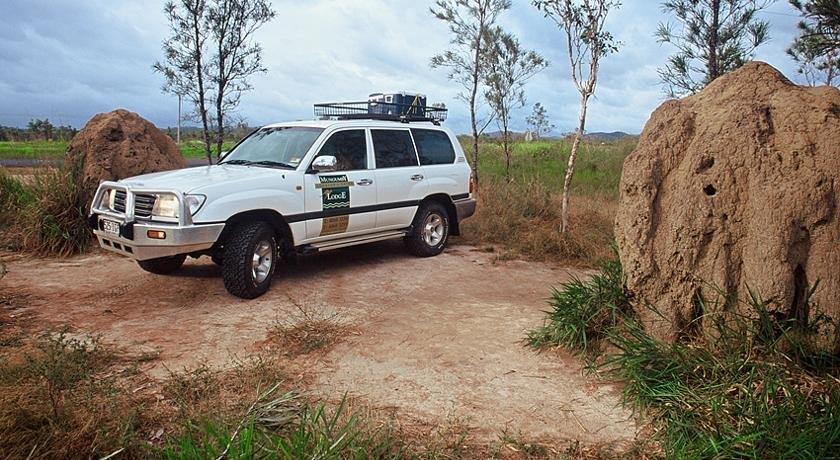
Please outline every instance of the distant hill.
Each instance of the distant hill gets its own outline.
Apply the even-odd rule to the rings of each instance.
[[[616,131],[614,132],[592,132],[584,134],[584,139],[593,141],[610,142],[621,140],[627,138],[633,138],[639,136],[620,131]],[[492,139],[500,139],[503,134],[499,131],[498,131],[484,133],[482,136]],[[573,136],[571,133],[566,135],[560,136],[551,135],[543,136],[541,139],[548,140],[560,139]],[[524,139],[525,133],[521,132],[510,132],[512,139]]]
[[[584,134],[584,138],[589,140],[610,141],[615,141],[638,136],[619,131],[613,132],[592,132]]]

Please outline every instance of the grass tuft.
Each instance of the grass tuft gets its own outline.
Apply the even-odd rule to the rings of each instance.
[[[560,287],[551,299],[553,309],[545,326],[528,335],[531,346],[559,345],[574,351],[603,351],[592,346],[595,340],[610,345],[592,369],[624,381],[624,401],[652,419],[657,428],[656,436],[668,458],[828,458],[840,451],[840,362],[836,355],[821,351],[817,345],[820,340],[836,340],[837,323],[822,317],[809,320],[787,318],[771,313],[775,310],[756,295],[745,301],[751,311],[743,315],[731,313],[703,318],[711,322],[715,332],[706,339],[700,338],[669,344],[655,340],[636,322],[622,289],[620,267],[608,266],[590,280],[575,280]]]
[[[628,315],[628,300],[622,287],[622,271],[620,263],[615,260],[602,263],[600,272],[585,280],[576,278],[565,284],[559,289],[554,289],[549,302],[552,308],[544,325],[528,333],[527,340],[531,346],[558,345],[573,350],[585,352],[598,352],[600,341]]]
[[[3,244],[13,249],[29,251],[48,255],[67,256],[86,251],[89,247],[92,240],[92,235],[86,224],[86,204],[81,189],[77,186],[78,167],[68,168],[44,168],[36,173],[30,181],[24,182],[0,171],[0,215],[3,223],[0,229]]]

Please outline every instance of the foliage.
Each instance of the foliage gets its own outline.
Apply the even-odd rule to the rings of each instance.
[[[804,76],[808,84],[813,85],[819,84],[834,85],[840,73],[840,4],[835,0],[815,0],[803,2],[799,0],[791,0],[790,3],[805,17],[799,24],[800,36],[796,37],[787,52],[799,65],[798,72]]]
[[[755,49],[769,40],[769,22],[756,18],[756,14],[771,4],[773,0],[667,0],[662,3],[662,11],[674,15],[681,28],[677,31],[671,23],[660,23],[656,35],[658,43],[668,43],[676,47],[677,52],[670,57],[665,67],[658,71],[669,97],[695,93],[720,76],[741,67],[752,56]]]
[[[571,77],[580,95],[580,103],[579,120],[565,174],[563,196],[561,203],[561,216],[560,229],[561,233],[567,233],[569,228],[571,185],[580,143],[585,131],[586,118],[589,99],[595,94],[601,59],[608,54],[618,51],[619,44],[605,28],[606,20],[609,12],[620,7],[618,0],[533,0],[533,4],[557,25],[565,34],[567,55],[569,60]]]
[[[447,68],[449,79],[461,86],[463,91],[458,96],[469,104],[472,138],[472,161],[473,177],[477,182],[479,178],[478,172],[479,137],[492,120],[492,116],[487,121],[479,122],[478,116],[480,91],[486,71],[487,55],[493,37],[490,33],[500,14],[511,7],[511,0],[436,0],[435,6],[429,10],[436,18],[446,23],[452,35],[451,48],[431,58],[431,68]],[[485,124],[479,129],[479,123]]]
[[[210,4],[207,17],[208,27],[211,32],[215,51],[210,62],[210,80],[216,91],[215,103],[216,109],[216,155],[220,156],[225,133],[226,121],[239,104],[242,93],[253,89],[248,80],[249,76],[259,73],[264,73],[268,70],[262,65],[262,50],[259,44],[254,42],[253,35],[260,27],[274,18],[275,14],[267,0],[213,0]]]
[[[526,117],[526,122],[529,126],[532,133],[535,139],[538,139],[542,136],[550,133],[555,127],[555,125],[551,124],[547,115],[546,108],[541,103],[537,102],[533,107],[532,114]]]
[[[207,41],[210,36],[207,18],[209,10],[207,0],[179,0],[167,2],[163,8],[168,20],[171,36],[163,41],[164,62],[158,61],[153,65],[154,71],[161,73],[165,79],[162,91],[185,98],[193,105],[197,119],[202,123],[204,147],[206,159],[211,162],[210,140],[209,136],[210,122],[208,110],[208,96],[211,92],[207,82],[209,71]]]
[[[267,0],[178,0],[167,2],[164,8],[170,27],[170,37],[163,41],[164,60],[155,63],[152,68],[166,77],[162,91],[184,97],[193,104],[198,119],[202,124],[205,156],[211,162],[210,129],[215,126],[217,155],[221,153],[226,123],[239,103],[242,93],[251,89],[248,79],[251,75],[266,71],[261,62],[261,47],[253,41],[253,33],[276,15]],[[208,108],[215,105],[215,116],[211,115]]]
[[[528,335],[531,346],[558,345],[574,351],[586,350],[595,370],[624,382],[624,402],[642,411],[654,422],[656,438],[669,458],[828,458],[840,448],[840,357],[819,351],[815,345],[817,337],[840,333],[840,324],[818,317],[806,327],[796,321],[771,314],[769,305],[756,296],[744,302],[749,314],[704,317],[714,330],[715,342],[706,342],[700,338],[672,344],[661,343],[650,337],[634,319],[630,300],[623,292],[623,283],[618,265],[606,265],[603,272],[586,281],[574,280],[558,288],[550,301],[553,307],[544,326]]]
[[[509,127],[511,112],[525,105],[524,84],[532,77],[548,65],[547,61],[534,51],[523,50],[515,37],[502,31],[498,28],[494,28],[491,33],[494,37],[492,44],[488,51],[485,97],[495,114],[495,118],[502,133],[502,144],[506,159],[506,177],[509,177],[511,156]]]

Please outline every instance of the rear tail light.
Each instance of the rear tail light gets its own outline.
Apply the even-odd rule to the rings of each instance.
[[[476,183],[472,172],[470,173],[469,182],[469,193],[471,194],[475,193],[476,187]]]

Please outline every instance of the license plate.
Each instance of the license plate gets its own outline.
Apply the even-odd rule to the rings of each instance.
[[[115,236],[119,236],[120,232],[120,224],[117,222],[104,219],[102,221],[103,226],[102,227],[104,232]]]

